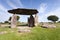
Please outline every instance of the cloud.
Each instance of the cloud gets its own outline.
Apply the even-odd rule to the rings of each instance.
[[[44,13],[45,12],[47,8],[47,4],[43,3],[41,3],[38,9],[39,13]]]
[[[11,14],[8,13],[6,8],[2,5],[0,3],[0,22],[4,22],[4,21],[8,20],[11,15]]]
[[[9,9],[5,8],[5,6],[3,4],[0,4],[0,22],[3,22],[9,19],[10,16],[13,16],[6,11]],[[23,5],[20,0],[6,0],[6,2],[9,6],[13,8],[19,8],[19,7],[21,8],[21,7],[23,7]],[[15,1],[13,2],[13,1]],[[15,3],[14,2],[15,2]]]
[[[18,3],[20,7],[23,7],[23,5],[21,1],[19,0],[17,0],[17,4]],[[15,1],[16,0],[14,0],[14,1]]]
[[[55,16],[59,17],[59,21],[60,19],[60,7],[58,8],[55,9],[55,10],[48,12],[45,14],[40,16],[39,18],[39,22],[48,22],[47,17],[51,15],[57,15]]]
[[[60,8],[56,8],[55,10],[51,11],[44,15],[47,15],[45,16],[55,15],[59,17],[60,17]]]
[[[7,10],[4,6],[0,4],[0,10],[2,10],[6,12]]]
[[[55,16],[59,17],[59,21],[60,19],[60,7],[58,8],[54,9],[56,10],[51,11],[46,14],[45,15],[46,18],[51,15],[57,15]]]
[[[20,0],[12,0],[16,3],[11,2],[11,0],[7,0],[8,5],[12,7],[12,8],[16,8],[23,7],[23,5]],[[15,6],[18,5],[20,6]]]
[[[8,0],[7,2],[9,6],[11,6],[13,8],[17,8],[13,3]]]
[[[47,9],[47,4],[41,4],[40,8],[39,13],[43,13],[39,15],[39,20],[40,22],[48,22],[47,17],[51,15],[56,15],[57,17],[59,17],[59,20],[60,20],[60,7],[56,7],[56,8],[54,8],[54,10],[50,10],[49,12],[46,12],[46,9]],[[44,5],[44,6],[43,6]],[[45,12],[46,12],[46,13]],[[44,14],[45,13],[45,14]]]
[[[45,22],[45,18],[46,20],[44,13],[45,13],[47,8],[47,4],[45,3],[41,3],[38,8],[39,14],[38,13],[39,19],[38,17],[39,22]],[[42,14],[41,15],[41,13],[42,13]]]

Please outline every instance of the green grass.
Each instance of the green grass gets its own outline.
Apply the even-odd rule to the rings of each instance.
[[[9,33],[0,35],[0,40],[60,40],[60,27],[59,29],[60,24],[59,26],[60,23],[59,23],[54,24],[58,27],[56,28],[52,28],[48,29],[50,28],[46,29],[48,28],[35,27],[31,29],[31,33],[22,33],[22,34],[17,32],[17,29],[4,28],[0,28],[0,31],[7,31]],[[10,32],[13,30],[15,32]]]

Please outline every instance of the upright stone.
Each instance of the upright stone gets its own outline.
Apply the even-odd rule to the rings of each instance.
[[[28,23],[29,27],[34,27],[35,26],[34,23],[34,19],[33,15],[30,15],[30,18],[28,18]]]
[[[38,17],[36,13],[35,15],[35,26],[39,25],[38,24]]]
[[[17,24],[17,18],[16,14],[13,14],[11,21],[11,28],[15,28]]]

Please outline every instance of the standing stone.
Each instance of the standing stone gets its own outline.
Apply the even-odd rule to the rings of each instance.
[[[30,17],[28,17],[28,25],[30,28]]]
[[[36,13],[35,16],[35,26],[38,26],[38,17]]]
[[[16,14],[13,14],[11,21],[11,28],[15,28],[17,24],[17,18]]]
[[[28,18],[28,26],[30,27],[34,27],[34,19],[33,15],[30,15],[30,18]]]

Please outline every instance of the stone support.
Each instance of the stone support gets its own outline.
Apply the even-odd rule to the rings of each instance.
[[[30,18],[28,18],[28,26],[30,27],[34,27],[34,19],[33,15],[30,15]]]
[[[17,15],[15,14],[14,13],[11,19],[11,28],[16,28],[17,22]]]
[[[39,15],[35,14],[35,26],[38,26],[38,16]]]

